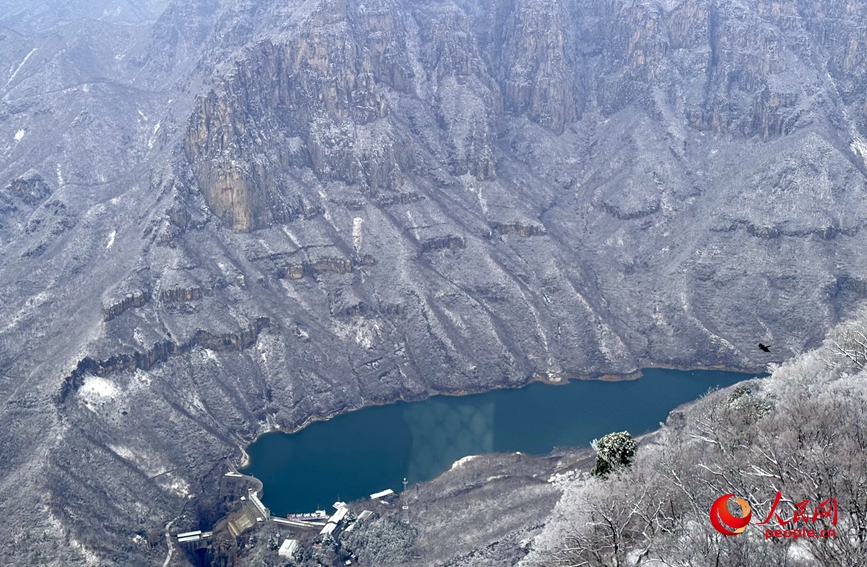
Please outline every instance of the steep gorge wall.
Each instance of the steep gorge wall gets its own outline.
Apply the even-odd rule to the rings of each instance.
[[[857,7],[821,10],[806,2],[758,3],[746,10],[733,3],[687,0],[665,12],[652,5],[553,0],[505,5],[490,1],[474,6],[439,2],[423,7],[388,1],[353,8],[341,3],[321,5],[295,32],[249,45],[220,77],[211,93],[199,98],[185,138],[185,152],[214,213],[235,230],[247,231],[293,220],[318,208],[316,196],[292,171],[313,170],[317,184],[339,181],[371,193],[399,190],[407,174],[418,173],[417,152],[434,151],[428,138],[410,126],[418,120],[404,104],[393,105],[402,95],[432,106],[449,156],[437,160],[458,176],[467,170],[479,180],[496,176],[495,140],[510,117],[523,115],[559,136],[591,107],[610,115],[633,105],[655,114],[668,104],[679,122],[694,129],[746,139],[772,140],[813,123],[812,110],[828,100],[822,90],[833,86],[854,107],[865,104],[864,84],[855,78],[864,66],[864,38],[851,30],[863,16]],[[811,40],[817,41],[835,85],[812,69]]]
[[[706,285],[685,255],[672,273],[647,258],[703,241],[704,236],[685,237],[683,225],[720,239],[742,227],[751,239],[857,236],[861,218],[813,220],[812,212],[825,197],[808,189],[815,172],[824,177],[822,183],[863,185],[858,110],[867,100],[851,74],[862,65],[857,28],[865,16],[858,6],[824,12],[812,4],[685,0],[666,4],[552,0],[508,3],[487,0],[476,3],[443,1],[420,5],[394,0],[362,5],[324,1],[243,49],[222,66],[211,90],[199,98],[185,134],[184,156],[211,211],[236,232],[284,231],[292,242],[289,252],[267,252],[270,274],[295,281],[312,276],[325,293],[353,281],[353,305],[376,305],[379,292],[352,279],[319,279],[322,272],[350,275],[352,266],[370,265],[356,276],[379,281],[408,254],[459,289],[458,294],[471,304],[481,299],[499,345],[508,350],[523,340],[483,298],[503,296],[491,282],[480,285],[463,276],[473,263],[494,263],[493,277],[531,286],[512,298],[531,312],[541,350],[551,349],[549,309],[547,293],[538,293],[538,283],[556,280],[574,289],[583,308],[598,315],[608,329],[584,337],[600,349],[588,357],[603,366],[619,360],[622,344],[638,360],[672,359],[673,341],[650,338],[661,326],[693,324],[706,339],[698,349],[717,365],[748,366],[756,355],[721,337],[737,326],[714,312],[693,313],[690,300],[679,300],[673,324],[629,305],[646,281],[641,271],[684,274],[684,291]],[[394,272],[393,289],[405,292],[418,286],[405,273]],[[553,254],[570,275],[546,273],[545,254]],[[444,337],[463,331],[452,315],[441,315]],[[783,189],[804,215],[795,215],[772,196]],[[620,241],[618,267],[601,251]],[[558,364],[550,351],[529,375]],[[852,193],[838,191],[822,202],[849,203]],[[735,316],[755,334],[771,327]],[[821,31],[832,22],[846,31],[831,39]],[[534,239],[525,249],[511,242],[510,235]],[[422,308],[427,318],[440,308],[426,298]],[[629,292],[620,292],[623,274],[634,278]],[[739,198],[725,198],[730,183],[743,192]],[[316,268],[334,259],[350,269]],[[735,163],[737,180],[728,179]]]

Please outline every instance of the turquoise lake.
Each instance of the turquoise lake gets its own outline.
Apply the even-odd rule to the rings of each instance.
[[[521,389],[499,390],[461,397],[437,396],[424,401],[365,408],[324,422],[316,422],[293,434],[273,433],[263,435],[247,449],[251,464],[241,472],[255,476],[264,482],[264,503],[276,516],[328,508],[337,500],[351,501],[388,488],[400,491],[405,476],[411,484],[435,478],[463,456],[495,452],[521,452],[540,455],[549,454],[555,446],[584,446],[608,432],[627,430],[635,436],[656,429],[674,407],[697,398],[713,387],[724,387],[749,378],[749,374],[715,371],[680,371],[648,368],[639,380],[615,382],[577,380],[557,386],[535,383]]]

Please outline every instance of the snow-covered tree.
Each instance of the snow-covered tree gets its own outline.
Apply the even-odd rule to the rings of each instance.
[[[591,472],[594,476],[605,478],[610,474],[624,467],[628,467],[632,463],[637,447],[637,443],[627,431],[609,433],[600,439],[594,439],[590,444],[596,452],[596,463]]]

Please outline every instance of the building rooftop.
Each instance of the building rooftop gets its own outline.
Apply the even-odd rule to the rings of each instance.
[[[278,551],[278,556],[286,558],[291,558],[299,546],[298,540],[292,539],[285,539]]]
[[[329,518],[328,521],[330,523],[336,524],[343,520],[346,515],[349,511],[349,507],[345,507],[338,509],[338,511]]]
[[[370,496],[371,499],[377,499],[381,498],[395,494],[393,490],[392,489],[388,489],[383,491],[372,494]]]

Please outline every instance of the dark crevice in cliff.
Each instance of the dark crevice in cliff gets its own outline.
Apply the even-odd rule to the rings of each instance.
[[[152,348],[144,352],[124,353],[113,355],[103,360],[96,360],[87,356],[78,363],[75,370],[65,378],[57,397],[57,402],[63,405],[69,396],[82,386],[87,375],[105,376],[122,371],[149,370],[158,364],[165,362],[170,358],[187,353],[197,348],[205,348],[216,351],[241,351],[250,347],[256,343],[261,332],[271,326],[271,320],[266,317],[259,317],[247,327],[236,333],[215,334],[204,330],[198,330],[188,341],[178,344],[168,340],[155,343]]]
[[[712,2],[708,14],[708,31],[710,51],[710,56],[708,70],[708,77],[712,80],[714,72],[719,62],[719,38],[718,7],[716,2]]]
[[[708,38],[709,52],[706,73],[706,80],[704,92],[704,107],[700,121],[701,129],[707,129],[707,124],[713,121],[708,119],[714,115],[714,84],[716,81],[716,75],[720,57],[719,17],[718,12],[718,7],[716,2],[711,2],[708,11],[707,24],[708,22]]]

